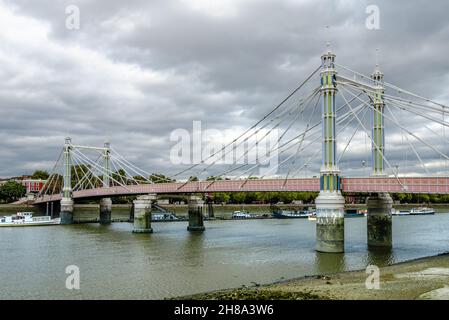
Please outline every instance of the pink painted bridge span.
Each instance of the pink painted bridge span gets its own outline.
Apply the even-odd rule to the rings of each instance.
[[[320,185],[319,178],[300,178],[296,179],[272,179],[250,180],[246,181],[242,180],[222,180],[213,182],[209,181],[181,183],[178,182],[172,183],[147,184],[123,186],[115,186],[107,188],[103,188],[87,189],[73,192],[73,199],[81,199],[148,194],[152,193],[159,194],[194,193],[219,192],[258,192],[289,191],[320,191]],[[342,191],[347,192],[361,193],[372,192],[383,192],[396,193],[400,192],[409,193],[442,194],[449,194],[449,177],[409,177],[405,178],[385,177],[370,177],[366,178],[342,178]],[[33,204],[38,204],[61,200],[61,194],[54,194],[52,195],[46,195],[35,200]]]

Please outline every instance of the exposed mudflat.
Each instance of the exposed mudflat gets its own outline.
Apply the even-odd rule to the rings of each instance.
[[[223,290],[214,292],[195,295],[182,298],[193,299],[289,299],[295,300],[318,299],[353,300],[358,299],[366,300],[377,299],[390,299],[394,300],[403,299],[411,300],[416,299],[437,299],[449,300],[449,254],[410,261],[380,268],[380,280],[378,289],[368,289],[366,283],[369,274],[364,270],[326,275],[319,275],[312,277],[306,277],[258,287]]]

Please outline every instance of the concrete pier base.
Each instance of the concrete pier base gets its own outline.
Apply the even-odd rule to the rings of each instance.
[[[392,217],[391,212],[393,201],[388,193],[380,193],[378,194],[367,198],[367,231],[368,247],[375,247],[392,248]]]
[[[194,196],[190,196],[188,199],[188,208],[189,224],[187,228],[188,231],[204,231],[205,229],[203,219],[203,212],[204,202],[200,197]]]
[[[345,201],[343,196],[338,192],[320,192],[319,196],[315,199],[317,216],[316,227],[316,251],[328,253],[340,253],[344,252],[344,205]]]
[[[112,201],[111,198],[102,198],[100,201],[100,224],[110,224],[111,222],[112,205]]]
[[[151,233],[154,231],[151,227],[151,212],[152,202],[156,200],[157,196],[154,194],[148,194],[150,195],[141,196],[137,198],[137,199],[133,201],[134,211],[134,224],[133,233]]]
[[[65,225],[74,223],[73,222],[73,213],[74,201],[70,198],[62,198],[60,202],[60,214],[61,224]]]

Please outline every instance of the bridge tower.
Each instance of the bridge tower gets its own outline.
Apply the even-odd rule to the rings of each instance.
[[[66,138],[65,141],[63,153],[63,167],[64,171],[63,178],[63,193],[60,205],[61,208],[60,211],[61,224],[73,224],[73,203],[71,180],[71,157],[70,153],[71,147],[71,138]]]
[[[103,177],[103,188],[110,188],[110,179],[109,175],[111,171],[110,168],[110,145],[109,141],[104,143],[103,158],[103,164],[104,168]],[[100,201],[100,224],[107,224],[111,223],[112,203],[111,198],[102,198]]]
[[[345,201],[340,190],[340,172],[336,162],[336,109],[335,105],[337,90],[335,64],[335,55],[328,49],[321,57],[322,61],[321,80],[322,114],[322,164],[320,172],[320,193],[316,200],[317,223],[316,224],[316,250],[320,252],[337,253],[344,252],[344,205]]]
[[[367,238],[369,247],[392,247],[392,221],[391,212],[393,200],[388,193],[376,193],[367,198]],[[384,172],[385,139],[384,124],[384,96],[383,75],[377,64],[375,70],[371,77],[374,83],[374,96],[372,100],[373,107],[372,118],[372,156],[373,176],[379,177],[386,176]]]

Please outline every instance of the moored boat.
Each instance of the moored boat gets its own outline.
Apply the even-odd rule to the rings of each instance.
[[[248,213],[240,211],[234,211],[232,217],[234,219],[244,219],[251,218],[251,215]]]
[[[410,215],[431,215],[435,214],[435,210],[433,208],[423,207],[417,207],[419,208],[414,208],[410,210]]]
[[[298,218],[308,218],[311,214],[310,212],[306,211],[291,211],[278,209],[273,211],[272,216],[275,218],[281,219]]]
[[[168,213],[156,213],[151,215],[151,220],[154,221],[172,221],[179,220],[179,219],[175,214],[166,212]]]
[[[392,208],[391,210],[391,214],[395,216],[406,216],[410,215],[410,212],[408,211],[403,210],[399,210]]]
[[[9,216],[0,216],[0,227],[12,227],[35,226],[56,225],[60,225],[60,218],[53,218],[49,216],[41,216],[33,217],[33,212],[19,212],[15,215]]]

